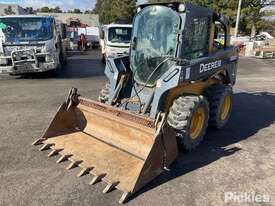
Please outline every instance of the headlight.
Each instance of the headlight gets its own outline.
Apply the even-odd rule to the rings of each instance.
[[[21,53],[19,52],[17,53],[13,53],[13,58],[17,61],[21,60]]]
[[[179,12],[184,12],[185,10],[185,4],[180,4],[178,8]]]
[[[42,53],[44,51],[44,47],[37,47],[36,49],[35,47],[35,52],[38,53]]]
[[[53,48],[47,46],[43,46],[42,48],[41,46],[41,52],[44,53],[52,53],[53,52]]]
[[[51,54],[47,54],[45,60],[47,62],[52,62],[53,60],[53,55]]]

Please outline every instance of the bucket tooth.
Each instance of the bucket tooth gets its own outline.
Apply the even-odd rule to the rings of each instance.
[[[83,168],[77,175],[77,177],[81,177],[89,173],[93,168],[92,167],[90,168]]]
[[[111,183],[110,184],[109,182],[103,191],[103,193],[108,193],[109,192],[116,187],[119,183],[119,181]]]
[[[103,177],[104,178],[106,175],[106,173],[102,173],[104,174],[96,175],[94,177],[89,184],[92,185],[93,185],[101,181]]]
[[[73,155],[62,155],[57,161],[56,163],[60,163],[64,161],[66,161]]]
[[[82,161],[72,161],[71,164],[65,169],[69,170],[79,166],[80,163],[81,165]]]
[[[128,199],[130,195],[130,193],[128,192],[124,192],[122,196],[119,201],[120,205],[121,204],[125,203]]]
[[[50,149],[53,145],[54,147],[54,144],[45,144],[38,150],[42,151]]]
[[[58,152],[60,152],[64,149],[53,149],[48,155],[48,157],[51,157],[56,155],[60,153]]]
[[[31,144],[35,146],[43,144],[43,141],[46,139],[38,139],[36,140]]]

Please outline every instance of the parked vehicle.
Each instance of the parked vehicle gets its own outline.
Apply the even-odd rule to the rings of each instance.
[[[52,71],[58,73],[61,71],[62,65],[66,63],[66,49],[62,41],[66,38],[66,32],[61,32],[62,26],[58,26],[54,18],[47,16],[23,15],[18,15],[16,16],[6,16],[0,17],[0,73],[5,73],[13,75],[19,75],[29,73],[36,73],[48,71]]]
[[[66,101],[61,106],[43,136],[32,144],[41,146],[40,151],[52,149],[48,156],[61,155],[57,162],[72,161],[66,169],[71,169],[78,166],[82,168],[78,176],[93,174],[94,176],[90,183],[92,185],[102,180],[107,183],[103,192],[107,193],[116,188],[123,192],[119,202],[124,203],[132,195],[137,192],[168,168],[178,155],[178,149],[193,150],[202,142],[207,131],[208,125],[217,129],[223,128],[229,121],[233,105],[233,86],[236,80],[238,59],[238,49],[230,45],[229,20],[224,16],[210,9],[185,3],[140,4],[134,20],[130,56],[111,58],[107,61],[105,72],[108,82],[101,92],[99,97],[100,103],[86,98],[79,95],[76,88],[72,88]],[[222,25],[225,39],[224,44],[215,43],[217,21]],[[124,33],[119,29],[119,34]]]
[[[122,24],[109,24],[111,25],[106,25],[102,27],[100,34],[100,42],[102,50],[102,61],[105,62],[106,58],[111,58],[123,56],[127,56],[129,53],[132,29],[132,25]]]
[[[100,45],[99,30],[99,28],[94,26],[95,27],[87,27],[86,30],[86,35],[89,46],[89,47],[94,48],[98,48]]]
[[[261,47],[269,45],[271,42],[272,44],[273,39],[274,39],[271,35],[266,32],[262,32],[253,39],[251,40],[254,40],[256,44],[257,47]]]

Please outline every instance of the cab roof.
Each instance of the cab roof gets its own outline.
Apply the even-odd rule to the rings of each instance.
[[[179,5],[185,4],[185,11],[187,11],[197,14],[195,13],[199,14],[202,13],[208,15],[213,15],[215,13],[214,10],[213,10],[209,8],[196,5],[186,2],[165,2],[163,3],[147,3],[138,5],[138,8],[144,9],[145,7],[157,5],[164,6],[168,7],[178,12],[179,12]]]

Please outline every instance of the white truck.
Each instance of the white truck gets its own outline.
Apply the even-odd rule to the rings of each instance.
[[[52,71],[56,74],[60,72],[63,64],[65,64],[67,58],[66,49],[63,43],[66,34],[64,26],[56,24],[55,19],[49,16],[23,15],[19,15],[15,16],[4,16],[0,17],[0,73],[4,73],[12,75],[19,75],[29,73],[36,73],[48,71]]]
[[[101,30],[100,33],[100,41],[102,52],[102,61],[105,62],[106,58],[113,58],[121,56],[128,55],[129,53],[131,37],[132,29],[132,25],[124,24],[110,24],[108,25],[104,25]]]

